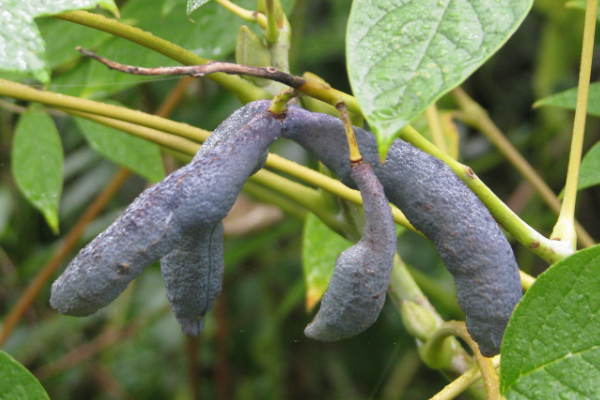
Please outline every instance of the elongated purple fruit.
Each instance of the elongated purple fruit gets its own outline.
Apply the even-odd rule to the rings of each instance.
[[[358,186],[362,196],[365,215],[365,225],[361,240],[345,251],[337,258],[333,274],[327,290],[322,298],[320,310],[305,330],[306,336],[313,339],[331,341],[351,337],[363,331],[373,324],[383,308],[393,266],[393,259],[396,248],[396,234],[390,206],[383,192],[383,188],[368,163],[352,164],[351,176]]]
[[[380,165],[374,134],[355,127],[355,133],[363,158],[372,165],[383,186],[390,201],[401,209],[412,224],[433,242],[445,265],[455,278],[459,303],[467,317],[467,328],[485,356],[491,356],[499,353],[503,334],[511,314],[522,293],[518,268],[511,247],[487,209],[446,164],[398,139],[394,141],[384,165]],[[342,122],[331,116],[309,112],[297,107],[290,107],[285,120],[282,136],[297,141],[315,157],[336,173],[342,182],[351,187],[355,187],[347,161],[349,154]]]
[[[269,145],[280,136],[281,122],[269,113],[263,113],[269,103],[257,102],[249,105],[236,112],[215,130],[216,135],[208,146],[203,148],[190,164],[178,170],[141,194],[111,226],[81,250],[65,271],[53,284],[50,304],[64,314],[78,316],[90,315],[111,302],[151,263],[175,250],[162,268],[168,282],[168,296],[176,313],[186,321],[189,315],[202,316],[206,312],[205,305],[212,303],[220,290],[215,287],[199,295],[208,298],[199,306],[193,302],[182,302],[182,296],[171,282],[180,282],[179,275],[187,273],[182,259],[186,253],[192,262],[210,263],[199,267],[198,271],[215,271],[215,275],[206,276],[212,286],[222,270],[218,263],[214,266],[215,257],[191,256],[196,250],[206,249],[211,241],[221,247],[220,222],[229,211],[247,178],[262,165],[265,153]],[[194,331],[187,322],[183,326],[190,334]],[[193,243],[197,237],[198,241],[194,251]],[[222,254],[216,247],[214,255]]]
[[[222,288],[222,279],[224,271],[223,250],[223,226],[220,221],[209,229],[198,230],[197,234],[185,237],[170,253],[161,259],[161,269],[171,307],[185,334],[191,337],[198,335],[203,330],[204,316],[212,307]]]
[[[504,331],[514,308],[522,296],[519,270],[511,248],[501,230],[487,209],[476,196],[445,163],[403,141],[395,140],[390,149],[386,161],[384,178],[382,177],[388,198],[403,211],[411,223],[433,242],[444,263],[455,279],[459,304],[465,313],[468,332],[478,344],[482,354],[489,357],[499,354]]]

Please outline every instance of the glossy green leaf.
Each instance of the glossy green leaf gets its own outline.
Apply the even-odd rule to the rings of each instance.
[[[306,306],[309,311],[317,304],[326,290],[332,275],[336,259],[345,250],[352,245],[352,243],[334,232],[319,219],[314,214],[310,213],[305,222],[303,237],[303,268],[307,291],[306,302]]]
[[[101,154],[110,160],[116,163],[124,166],[136,173],[153,182],[157,182],[161,180],[165,177],[165,172],[160,152],[157,145],[123,132],[83,118],[74,117],[77,125],[84,135],[89,144]]]
[[[188,0],[187,4],[187,8],[186,12],[189,17],[192,13],[194,11],[198,8],[210,1],[211,0]]]
[[[600,245],[577,252],[568,258],[557,263],[539,277],[535,283],[527,292],[515,310],[503,339],[501,369],[501,392],[509,399],[600,399],[600,310]]]
[[[534,108],[545,106],[551,106],[573,110],[576,110],[577,92],[578,88],[573,88],[542,99],[535,101]],[[587,112],[590,115],[600,117],[600,82],[590,83],[589,90]]]
[[[86,49],[94,49],[113,37],[112,35],[92,28],[66,21],[50,17],[42,18],[36,20],[42,36],[46,44],[46,52],[49,68],[52,69],[73,62],[81,57],[81,54],[75,50],[78,45]]]
[[[426,0],[420,1],[398,0],[354,0],[347,28],[346,53],[351,85],[364,114],[377,136],[381,153],[384,154],[397,133],[428,106],[444,94],[461,83],[502,46],[519,26],[527,14],[532,4],[532,0],[512,0],[500,1],[478,0]]]
[[[45,44],[34,21],[35,17],[50,15],[72,10],[92,8],[98,6],[109,10],[117,14],[118,10],[113,0],[63,0],[59,1],[29,0],[5,0],[0,3],[0,70],[7,71],[16,76],[32,76],[44,83],[48,83],[50,79],[49,69],[47,65],[45,50]]]
[[[52,118],[43,112],[35,110],[29,110],[20,117],[14,134],[11,159],[13,175],[18,188],[27,200],[35,207],[42,212],[48,224],[54,232],[58,233],[59,226],[58,217],[58,209],[63,183],[63,150],[59,134]]]
[[[583,159],[581,164],[578,185],[579,190],[594,186],[600,184],[600,142],[598,142],[587,152]]]
[[[5,352],[0,349],[0,398],[4,400],[50,400],[49,396],[36,378],[22,365]]]

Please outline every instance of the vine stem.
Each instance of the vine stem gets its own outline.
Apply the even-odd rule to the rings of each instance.
[[[439,348],[439,344],[444,341],[453,336],[458,336],[466,342],[472,350],[477,362],[483,379],[487,394],[489,400],[499,400],[500,396],[499,391],[499,379],[491,359],[483,356],[480,352],[477,344],[468,333],[464,322],[454,321],[448,321],[440,327],[423,347],[424,354],[429,350],[434,351]]]
[[[465,92],[462,88],[458,87],[451,92],[462,111],[454,113],[454,116],[483,133],[535,189],[541,197],[552,210],[559,214],[561,209],[561,204],[559,199],[539,175],[493,122],[486,111]],[[595,243],[593,239],[585,229],[576,221],[575,224],[580,244],[585,247],[593,246]]]
[[[575,249],[577,237],[574,225],[574,220],[579,172],[580,168],[585,127],[591,70],[597,14],[597,1],[588,0],[586,5],[581,62],[576,107],[571,147],[563,202],[558,220],[551,235],[551,239],[560,240]]]
[[[263,14],[245,9],[233,3],[228,0],[215,0],[215,2],[234,14],[249,22],[256,22],[261,28],[265,29],[267,26],[267,22],[266,18]]]
[[[362,161],[363,159],[358,146],[357,140],[355,136],[353,127],[350,118],[348,110],[344,102],[340,102],[336,104],[336,108],[338,111],[343,122],[349,148],[349,158],[351,163],[357,163]]]
[[[415,303],[423,308],[436,322],[438,328],[444,325],[444,320],[440,316],[416,283],[406,266],[397,253],[394,258],[394,267],[392,271],[388,293],[400,313],[403,302],[407,301]],[[450,349],[449,360],[443,364],[437,365],[446,373],[455,375],[460,374],[472,366],[473,360],[467,353],[455,338],[450,338]],[[438,359],[438,354],[429,356],[430,359]],[[418,346],[422,346],[422,342],[417,342]]]
[[[271,44],[276,43],[279,38],[279,32],[276,13],[275,14],[275,9],[274,0],[265,0],[266,15],[267,19],[267,24],[264,30],[264,35],[267,42]]]
[[[450,383],[441,391],[429,399],[432,400],[451,400],[458,396],[461,393],[478,381],[481,377],[481,372],[478,365],[477,365]],[[500,355],[491,358],[494,368],[498,368],[500,365]]]
[[[432,138],[434,143],[438,149],[444,153],[448,154],[448,149],[446,143],[445,137],[442,126],[440,120],[438,111],[435,102],[425,109],[425,114],[431,133]]]

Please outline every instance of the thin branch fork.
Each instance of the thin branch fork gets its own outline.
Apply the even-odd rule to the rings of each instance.
[[[362,115],[362,112],[358,103],[354,97],[338,90],[332,88],[327,84],[282,72],[272,67],[253,67],[233,63],[212,61],[202,65],[171,67],[146,68],[122,64],[102,57],[91,51],[76,47],[79,52],[100,62],[111,69],[130,74],[148,76],[171,75],[188,75],[194,77],[201,77],[208,74],[221,73],[232,75],[243,75],[267,79],[279,82],[317,99],[334,106],[341,102],[345,103],[349,111]]]
[[[212,61],[202,65],[169,67],[145,68],[123,64],[107,59],[96,54],[94,52],[77,47],[77,51],[86,56],[95,59],[105,65],[110,69],[130,74],[148,76],[173,75],[188,75],[194,77],[202,77],[209,74],[218,73],[223,73],[233,75],[243,75],[268,79],[282,83],[293,88],[298,88],[307,83],[306,79],[302,77],[296,76],[282,72],[272,67],[252,67],[239,64],[224,62]]]

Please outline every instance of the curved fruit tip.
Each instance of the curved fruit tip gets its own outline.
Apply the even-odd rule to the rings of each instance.
[[[196,318],[177,318],[181,326],[183,332],[186,336],[191,337],[195,337],[203,331],[204,321],[204,316],[199,316]]]

